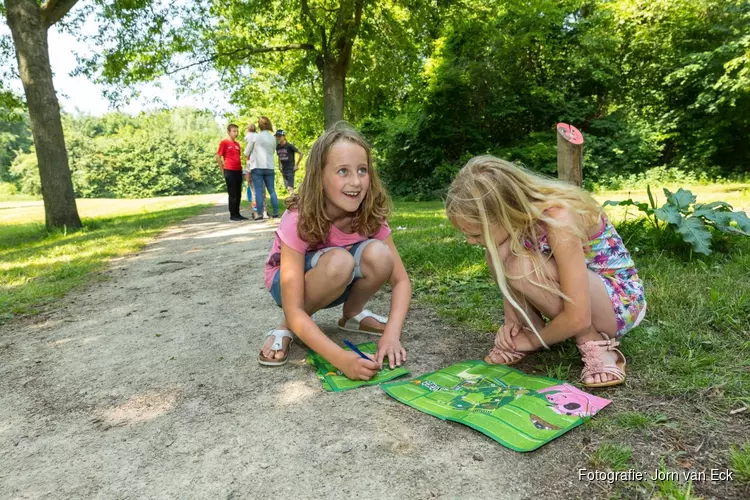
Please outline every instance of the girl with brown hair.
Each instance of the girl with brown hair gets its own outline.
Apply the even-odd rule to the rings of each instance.
[[[349,378],[367,380],[376,374],[386,356],[392,369],[406,360],[406,353],[399,340],[411,299],[411,283],[392,239],[386,219],[389,212],[388,198],[373,166],[369,145],[356,131],[338,125],[322,135],[312,147],[299,193],[288,202],[288,209],[282,217],[265,269],[266,286],[277,304],[283,308],[285,318],[279,327],[270,331],[259,355],[259,362],[264,365],[276,366],[286,363],[293,332],[308,346],[322,355]],[[381,335],[374,360],[363,359],[353,352],[344,350],[325,335],[310,317],[316,310],[343,305],[343,314],[337,325],[343,330]],[[388,280],[392,288],[390,317],[382,317],[364,309],[366,304]]]

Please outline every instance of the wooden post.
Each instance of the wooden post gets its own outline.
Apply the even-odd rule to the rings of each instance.
[[[557,123],[557,155],[558,177],[560,179],[574,184],[578,186],[582,186],[582,153],[584,140],[582,135],[576,127],[563,123]]]

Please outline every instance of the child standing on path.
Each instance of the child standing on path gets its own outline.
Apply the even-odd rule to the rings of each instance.
[[[268,191],[273,212],[271,218],[279,218],[279,207],[274,182],[274,155],[276,140],[271,133],[272,125],[269,117],[261,116],[258,122],[258,127],[260,131],[253,142],[248,142],[245,151],[245,156],[254,158],[256,165],[251,172],[251,177],[254,185],[257,214],[253,219],[257,221],[265,219],[264,212],[265,191]]]
[[[283,308],[285,318],[279,327],[270,331],[259,355],[259,362],[264,365],[281,365],[286,363],[293,332],[308,346],[320,354],[351,379],[367,380],[375,375],[387,356],[391,367],[398,366],[407,358],[399,340],[411,299],[411,284],[398,252],[394,245],[386,219],[388,212],[387,196],[374,169],[369,146],[355,130],[335,127],[322,135],[312,147],[307,165],[307,172],[299,191],[282,217],[265,269],[265,283],[276,303]],[[316,310],[343,305],[343,314],[338,323],[341,330],[370,333],[381,335],[374,361],[363,359],[353,352],[344,350],[325,335],[310,317]],[[380,317],[363,308],[387,280],[392,286],[390,317]]]
[[[275,134],[278,142],[276,150],[285,186],[289,194],[293,197],[294,191],[295,174],[298,169],[304,155],[300,150],[286,140],[285,131],[278,128]],[[295,163],[295,153],[299,154],[299,157]]]
[[[252,155],[245,155],[245,167],[243,170],[246,182],[246,193],[247,201],[251,204],[253,212],[253,216],[256,217],[256,205],[253,199],[252,193],[254,189],[251,174],[252,170],[257,167],[257,163]],[[254,144],[257,137],[256,128],[255,124],[250,123],[247,128],[245,137],[246,149],[250,148],[252,150],[251,144]]]
[[[240,130],[236,124],[229,124],[227,128],[228,137],[221,141],[216,156],[217,163],[223,174],[227,186],[228,198],[228,205],[230,216],[230,221],[235,222],[249,219],[241,215],[240,210],[242,179],[242,174],[241,149],[240,145],[236,140]]]
[[[579,188],[560,181],[540,177],[510,163],[490,156],[482,156],[471,159],[453,181],[447,196],[446,212],[453,225],[467,236],[467,243],[485,246],[487,263],[504,296],[505,323],[497,333],[495,345],[485,359],[487,363],[512,365],[541,347],[575,337],[584,365],[581,378],[585,387],[603,387],[623,383],[625,379],[625,358],[617,348],[620,337],[640,323],[646,312],[644,288],[633,262],[620,237],[596,201]],[[542,315],[550,319],[546,325]]]

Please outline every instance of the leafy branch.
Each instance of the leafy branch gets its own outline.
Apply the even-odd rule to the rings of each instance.
[[[165,72],[165,75],[171,75],[192,67],[208,63],[216,60],[222,57],[235,55],[240,53],[255,54],[273,52],[281,52],[295,50],[315,50],[315,46],[311,44],[288,44],[288,45],[273,47],[242,47],[232,51],[227,52],[217,53],[208,58],[171,70]]]

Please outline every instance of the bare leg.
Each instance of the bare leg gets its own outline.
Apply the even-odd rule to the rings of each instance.
[[[527,258],[522,257],[508,256],[504,262],[510,286],[514,292],[514,296],[523,296],[526,302],[530,304],[549,318],[554,318],[563,311],[564,304],[562,299],[556,295],[536,285],[531,281],[543,283],[543,279],[534,271],[532,262]],[[600,332],[605,334],[609,337],[615,337],[617,330],[617,323],[612,304],[606,289],[600,277],[591,271],[587,271],[588,275],[591,304],[591,326],[587,331],[570,337],[575,336],[577,344],[582,344],[589,341],[602,339]],[[519,351],[531,350],[539,341],[533,342],[530,336],[534,336],[533,332],[524,330],[518,335],[516,344]],[[548,273],[553,282],[559,284],[559,276],[556,261],[552,258],[546,262]],[[613,376],[606,374],[598,374],[584,379],[584,383],[598,383],[613,380]],[[617,360],[617,354],[604,350],[603,357],[605,364],[615,365]],[[556,339],[556,343],[565,339]]]
[[[342,294],[350,282],[354,266],[354,258],[344,249],[334,249],[323,254],[314,268],[305,273],[305,290],[304,307],[307,314],[312,314],[331,303]],[[268,337],[261,350],[262,354],[267,358],[274,356],[274,352],[271,348],[273,337]],[[284,337],[282,350],[275,353],[277,359],[283,358],[288,349],[291,339]],[[279,326],[280,329],[289,329],[284,318]]]
[[[373,241],[365,247],[360,260],[360,269],[363,277],[354,282],[347,300],[343,306],[343,316],[347,319],[355,316],[363,310],[366,304],[390,277],[393,271],[394,263],[390,248],[385,244],[379,241]],[[365,318],[361,324],[375,328],[382,329],[386,326],[373,318]]]

